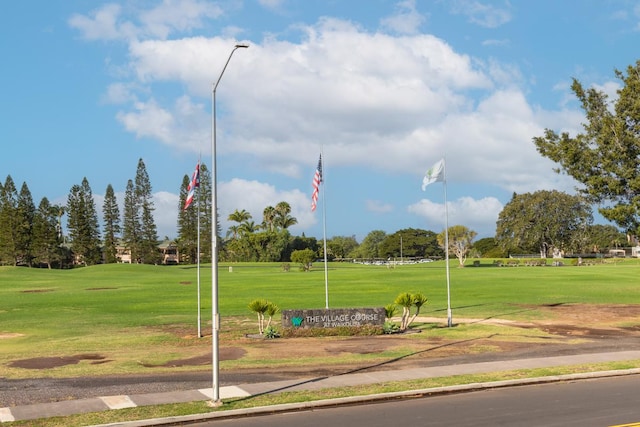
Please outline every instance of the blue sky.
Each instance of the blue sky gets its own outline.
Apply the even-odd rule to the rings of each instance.
[[[359,242],[372,230],[394,231],[410,227],[441,231],[444,226],[444,194],[441,182],[420,190],[423,174],[438,160],[446,156],[446,190],[450,225],[463,224],[485,238],[494,234],[497,216],[512,194],[546,189],[573,192],[575,184],[568,177],[552,173],[553,164],[538,154],[531,140],[546,128],[576,133],[585,119],[569,89],[572,76],[615,97],[619,83],[613,72],[635,63],[640,42],[640,1],[602,0],[440,0],[426,1],[348,0],[98,1],[90,0],[27,0],[4,3],[0,21],[2,66],[0,70],[0,137],[3,149],[0,159],[0,181],[10,174],[18,186],[27,183],[37,205],[42,197],[63,205],[71,187],[87,177],[101,213],[102,195],[111,183],[121,203],[128,178],[134,180],[138,158],[144,159],[153,188],[159,237],[175,237],[179,189],[184,175],[190,175],[201,152],[204,163],[211,164],[211,89],[236,42],[250,43],[250,48],[236,51],[217,90],[218,203],[224,231],[228,214],[236,209],[247,209],[259,224],[264,207],[287,200],[299,222],[291,232],[322,238],[325,207],[327,237],[355,235]],[[315,213],[310,212],[311,182],[320,151],[324,159],[324,194]]]

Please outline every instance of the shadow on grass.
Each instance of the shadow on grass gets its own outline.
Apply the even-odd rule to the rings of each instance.
[[[354,369],[331,376],[323,376],[302,381],[269,390],[249,396],[232,400],[235,402],[239,402],[249,400],[256,397],[287,391],[306,384],[311,384],[330,378],[353,374],[361,373],[372,369],[390,365],[397,362],[410,357],[429,352],[448,347],[480,340],[490,339],[499,334],[491,334],[485,337],[480,337],[457,341],[440,345],[417,351],[382,362]]]

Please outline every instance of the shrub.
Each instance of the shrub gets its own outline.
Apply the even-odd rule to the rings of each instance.
[[[384,323],[383,328],[383,333],[386,334],[392,334],[396,333],[400,331],[400,328],[396,323],[388,321]]]
[[[362,325],[364,326],[352,327],[320,328],[285,328],[282,332],[282,336],[291,338],[306,337],[344,336],[365,336],[382,335],[384,332],[382,326],[374,325]]]
[[[264,337],[268,339],[270,339],[279,338],[280,336],[279,332],[273,326],[269,326],[265,329],[264,333]]]

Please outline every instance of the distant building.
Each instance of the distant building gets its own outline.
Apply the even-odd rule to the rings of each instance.
[[[180,258],[178,249],[177,245],[175,241],[169,240],[165,240],[159,244],[158,248],[162,255],[162,264],[168,265],[169,264],[179,264],[179,260]]]
[[[166,265],[175,264],[179,264],[180,260],[180,257],[177,245],[175,241],[166,239],[158,245],[158,250],[161,255],[161,263]],[[116,246],[116,258],[118,263],[131,263],[133,262],[130,249],[126,247],[120,240]]]

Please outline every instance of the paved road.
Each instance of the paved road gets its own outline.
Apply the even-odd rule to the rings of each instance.
[[[446,395],[357,406],[347,406],[271,415],[194,423],[189,425],[204,427],[255,427],[275,424],[280,427],[304,427],[351,426],[386,427],[393,425],[420,426],[463,426],[486,427],[504,426],[587,427],[601,427],[640,422],[640,396],[638,392],[638,376],[608,378],[571,382],[488,390],[463,394]]]

